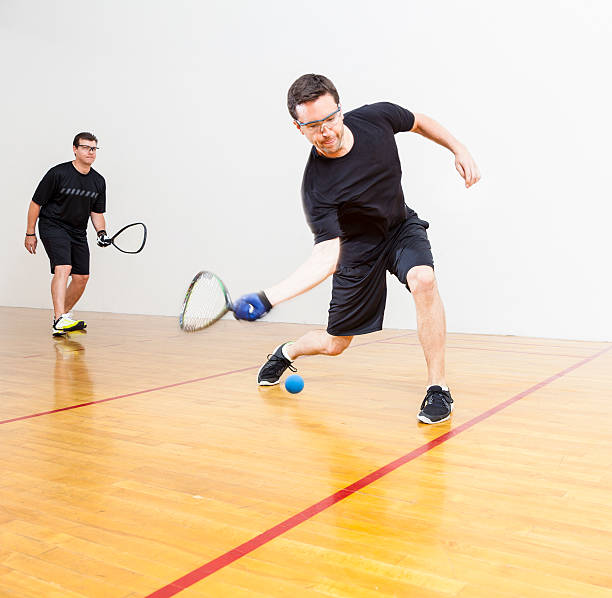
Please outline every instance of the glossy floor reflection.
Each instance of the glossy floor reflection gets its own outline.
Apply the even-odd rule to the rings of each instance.
[[[278,343],[297,336],[308,327],[291,324],[220,322],[204,333],[182,334],[174,318],[87,313],[88,331],[55,339],[48,333],[48,311],[0,308],[2,397],[0,404],[0,597],[14,597],[254,596],[545,597],[612,597],[612,532],[607,514],[612,492],[612,441],[607,424],[612,408],[605,391],[612,383],[612,344],[459,334],[449,335],[449,377],[458,407],[451,421],[437,426],[420,425],[415,417],[423,395],[424,362],[414,331],[388,330],[361,338],[342,356],[305,358],[296,363],[307,384],[303,392],[292,396],[281,387],[259,388],[254,381],[261,362]],[[257,549],[232,551],[260,537]],[[346,490],[377,472],[381,475],[351,491]],[[179,586],[170,584],[196,571]],[[493,408],[514,397],[501,411]]]

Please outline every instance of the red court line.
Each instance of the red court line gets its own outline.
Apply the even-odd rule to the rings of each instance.
[[[361,478],[352,484],[345,487],[258,535],[148,595],[144,598],[169,598],[209,576],[306,521],[337,503],[432,449],[458,435],[520,400],[611,350],[612,345],[586,358],[538,383],[438,437],[424,444],[403,456]]]
[[[233,370],[193,379],[179,382],[124,394],[102,399],[87,402],[60,408],[8,419],[0,420],[0,425],[43,416],[79,408],[91,405],[99,404],[133,396],[139,395],[184,385],[243,372],[259,368],[259,365]],[[355,348],[374,343],[380,343],[388,339],[377,339],[377,340],[365,342],[354,346]],[[391,337],[389,339],[393,339],[408,336],[415,333],[412,332]]]
[[[148,389],[133,392],[102,399],[87,402],[65,407],[8,419],[0,420],[0,425],[42,416],[92,405],[99,404],[119,399],[143,394],[197,382],[247,371],[258,368],[260,366],[251,366],[245,368],[224,372],[185,381],[170,384]]]
[[[604,345],[609,343],[606,341],[579,341],[565,338],[564,345],[557,345],[533,343],[518,340],[515,342],[510,339],[521,338],[530,338],[528,337],[517,337],[514,335],[490,334],[483,335],[464,333],[456,333],[450,332],[447,336],[453,340],[459,341],[462,339],[454,337],[470,336],[472,342],[488,343],[494,341],[499,338],[503,339],[504,344],[512,346],[531,348],[535,347],[552,348],[567,348],[567,344],[571,343],[597,345],[595,344]],[[475,336],[483,336],[486,338],[472,338]],[[561,339],[549,339],[553,342]]]
[[[523,351],[508,349],[487,348],[479,347],[467,347],[447,345],[445,349],[455,349],[494,352],[517,353],[523,355],[533,355],[557,357],[562,357],[579,358],[584,355],[547,353],[530,351]],[[420,343],[412,343],[400,342],[385,339],[378,342],[386,344],[409,346],[420,346]]]

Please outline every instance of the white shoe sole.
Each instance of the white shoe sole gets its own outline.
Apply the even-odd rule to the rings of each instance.
[[[431,425],[442,423],[450,419],[452,412],[454,409],[454,404],[451,404],[451,412],[448,416],[443,419],[436,421],[432,421],[426,416],[418,414],[417,418],[420,422]]]

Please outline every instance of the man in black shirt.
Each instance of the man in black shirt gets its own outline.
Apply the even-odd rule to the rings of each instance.
[[[480,179],[478,167],[466,148],[433,119],[390,103],[367,105],[342,115],[337,89],[329,79],[320,75],[303,75],[291,87],[288,94],[288,107],[295,125],[313,146],[305,169],[302,186],[303,207],[316,242],[310,258],[285,280],[263,291],[243,296],[234,304],[237,319],[254,320],[263,316],[275,305],[311,289],[333,273],[333,284],[327,330],[311,331],[296,341],[280,344],[258,372],[258,384],[275,385],[298,356],[318,354],[338,355],[348,347],[354,335],[381,330],[386,300],[386,271],[392,272],[412,293],[416,308],[418,332],[428,368],[428,387],[418,415],[420,422],[431,424],[447,421],[453,409],[453,402],[445,378],[445,316],[433,269],[433,259],[426,231],[429,225],[405,204],[401,184],[401,167],[394,135],[402,131],[416,132],[449,149],[455,156],[455,166],[468,188]]]
[[[37,240],[35,229],[37,219],[40,236],[49,258],[52,275],[51,290],[54,312],[52,332],[55,337],[70,331],[84,329],[86,325],[85,321],[72,319],[70,312],[83,293],[89,277],[89,251],[86,234],[87,223],[90,216],[98,236],[98,245],[103,247],[110,244],[106,237],[104,213],[106,209],[106,188],[104,178],[91,167],[97,156],[97,138],[91,133],[84,132],[76,135],[73,141],[74,160],[57,165],[49,170],[38,185],[28,210],[25,247],[32,254],[36,254]],[[73,279],[68,285],[69,276]]]

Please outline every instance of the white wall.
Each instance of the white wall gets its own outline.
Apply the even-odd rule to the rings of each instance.
[[[33,258],[22,248],[26,209],[38,181],[50,166],[72,158],[71,139],[79,129],[96,132],[102,148],[95,166],[107,178],[109,231],[135,219],[147,222],[151,238],[145,252],[135,257],[92,248],[92,280],[80,308],[116,312],[177,314],[187,282],[199,268],[218,271],[235,295],[268,286],[290,272],[310,251],[312,241],[301,211],[299,188],[308,145],[291,125],[285,106],[286,89],[303,72],[323,72],[338,85],[344,109],[388,99],[437,118],[468,145],[483,171],[482,182],[466,192],[447,151],[414,134],[397,137],[404,165],[404,187],[408,203],[431,223],[430,234],[451,331],[612,340],[609,264],[611,95],[612,5],[608,0],[575,3],[568,0],[503,3],[480,0],[424,2],[313,1],[309,2],[181,2],[105,0],[101,2],[1,0],[0,5],[0,51],[2,70],[0,161],[4,224],[0,242],[3,259],[0,305],[43,307],[50,305],[48,263],[43,250]],[[324,322],[330,287],[325,283],[307,295],[276,308],[268,318],[275,321]],[[400,285],[391,280],[386,327],[415,327],[413,304]]]

